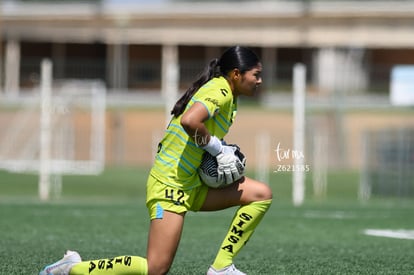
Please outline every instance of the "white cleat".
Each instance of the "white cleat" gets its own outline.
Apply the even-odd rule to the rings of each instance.
[[[82,261],[80,256],[76,251],[72,251],[68,250],[62,259],[54,263],[47,266],[41,271],[40,270],[39,275],[69,275],[70,269],[76,264],[81,262]]]
[[[246,275],[246,274],[237,269],[234,265],[235,264],[231,264],[231,265],[219,270],[215,270],[211,265],[207,272],[207,275]]]

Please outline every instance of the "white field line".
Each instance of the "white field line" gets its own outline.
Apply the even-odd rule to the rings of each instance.
[[[414,240],[414,230],[408,230],[400,229],[396,230],[386,229],[367,229],[362,232],[366,235],[381,237],[395,238],[400,239],[409,239]]]
[[[353,219],[358,217],[355,213],[344,211],[322,211],[310,210],[305,212],[304,212],[303,216],[305,217],[303,218],[316,219]]]

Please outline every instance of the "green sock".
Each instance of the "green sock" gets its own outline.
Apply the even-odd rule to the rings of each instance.
[[[240,207],[233,218],[230,228],[222,244],[212,266],[217,270],[221,269],[232,264],[233,263],[233,259],[247,242],[257,226],[270,206],[272,199],[269,200],[259,201],[246,205]]]
[[[82,275],[86,274],[97,275],[147,275],[147,260],[144,258],[136,256],[121,256],[109,259],[104,259],[89,261],[85,261],[80,263],[73,266],[69,274],[70,275]]]

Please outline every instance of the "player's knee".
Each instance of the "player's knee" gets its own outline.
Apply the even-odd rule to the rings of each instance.
[[[148,263],[148,275],[162,275],[167,274],[172,264],[168,263],[157,262],[157,263],[150,264],[152,263]]]
[[[272,191],[269,185],[246,177],[242,183],[243,184],[247,184],[243,189],[243,191],[247,193],[246,194],[247,203],[258,201],[271,200],[273,196]]]
[[[260,188],[257,188],[256,201],[267,200],[271,200],[273,196],[272,191],[269,185],[262,183],[261,182]]]
[[[168,268],[164,267],[155,267],[157,268],[148,269],[148,275],[164,275],[168,273],[169,269],[169,266]]]

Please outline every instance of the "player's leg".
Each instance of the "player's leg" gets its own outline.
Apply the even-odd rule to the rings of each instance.
[[[112,258],[86,261],[81,262],[80,257],[77,253],[71,251],[60,261],[45,268],[40,274],[67,275],[81,275],[85,274],[100,275],[155,275],[166,274],[171,266],[180,240],[184,219],[184,213],[178,214],[167,211],[163,211],[162,217],[151,220],[149,233],[147,253],[147,259],[136,256],[120,256]]]
[[[85,274],[100,275],[112,275],[116,274],[129,275],[147,275],[147,262],[145,258],[134,256],[120,256],[112,258],[87,261],[82,261],[80,255],[75,251],[67,251],[62,259],[45,267],[38,275],[81,275]]]
[[[101,259],[81,262],[79,254],[71,251],[64,256],[61,260],[51,265],[47,266],[41,271],[40,275],[81,275],[85,274],[98,275],[157,275],[167,273],[172,263],[181,235],[186,208],[172,200],[172,193],[176,193],[179,191],[168,189],[172,192],[166,192],[167,187],[150,177],[147,186],[147,205],[151,219],[149,232],[147,252],[147,258],[135,256],[122,256],[106,259]],[[170,194],[171,201],[165,201],[166,193]],[[181,198],[187,198],[185,193]],[[175,212],[182,213],[177,215]]]
[[[243,177],[242,179],[235,183],[225,188],[217,189],[209,188],[207,195],[203,204],[200,211],[215,211],[228,208],[234,206],[241,205],[245,205],[256,201],[260,201],[272,199],[272,191],[268,185],[264,183],[257,181],[247,177]]]
[[[73,266],[70,271],[69,275],[85,275],[87,274],[96,275],[147,275],[147,261],[145,258],[137,256],[118,256],[113,258],[84,261]],[[60,275],[60,273],[50,273],[56,275]]]
[[[166,274],[170,268],[177,250],[181,236],[184,220],[185,213],[179,214],[167,211],[164,211],[163,218],[151,220],[148,241],[147,255],[148,267],[148,275],[155,275]]]
[[[98,275],[157,275],[166,274],[171,266],[180,240],[184,218],[184,214],[177,214],[172,212],[164,211],[162,217],[151,220],[149,232],[147,255],[147,259],[136,256],[121,256],[108,259],[101,259],[82,262],[73,266],[70,275],[81,275],[85,274]]]
[[[272,198],[272,193],[270,187],[265,184],[246,177],[240,181],[224,189],[209,189],[206,199],[200,211],[211,211],[218,210],[234,206],[240,205],[232,221],[227,234],[222,243],[212,266],[209,270],[209,274],[221,274],[220,270],[225,269],[234,269],[233,263],[233,259],[240,251],[246,243],[270,206]],[[243,274],[236,270],[231,274]]]

